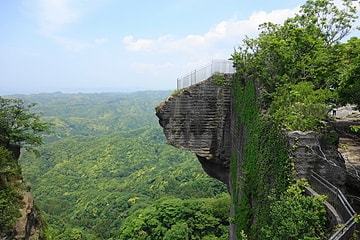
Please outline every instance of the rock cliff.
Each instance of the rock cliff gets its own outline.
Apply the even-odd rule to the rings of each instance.
[[[289,142],[290,154],[294,162],[295,174],[297,178],[307,178],[308,180],[313,170],[318,173],[334,185],[340,189],[345,190],[346,174],[344,161],[338,153],[336,143],[330,141],[330,139],[324,137],[333,134],[333,138],[337,139],[336,133],[332,130],[328,130],[322,134],[314,132],[302,132],[298,131],[288,132],[287,134]]]
[[[29,190],[28,185],[23,181],[20,169],[20,167],[17,162],[20,154],[20,147],[10,147],[11,153],[8,157],[9,159],[3,162],[8,162],[8,166],[9,172],[1,172],[2,175],[0,179],[0,190],[2,190],[8,194],[15,195],[19,202],[15,201],[9,202],[6,204],[10,204],[12,208],[18,207],[18,210],[10,211],[6,210],[2,213],[6,215],[6,219],[12,219],[11,214],[18,216],[13,226],[0,226],[0,240],[46,240],[45,228],[39,212],[35,205],[35,202],[32,194]],[[16,215],[14,211],[19,211]]]
[[[165,102],[160,104],[156,109],[156,115],[158,116],[160,124],[163,128],[168,144],[178,148],[188,150],[196,154],[203,168],[210,176],[228,184],[229,174],[229,165],[231,154],[230,118],[231,93],[230,89],[214,82],[214,76],[207,80],[184,90],[177,96],[170,96]],[[226,83],[230,81],[231,75],[224,75]]]
[[[42,222],[40,218],[39,213],[35,206],[33,196],[31,192],[24,192],[22,198],[20,211],[21,217],[17,219],[16,223],[14,227],[14,231],[8,236],[3,238],[4,239],[25,240],[30,239],[35,240],[44,239],[40,236],[42,229]]]

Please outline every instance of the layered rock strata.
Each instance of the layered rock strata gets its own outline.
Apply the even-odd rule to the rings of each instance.
[[[163,128],[168,144],[178,148],[188,150],[195,153],[199,160],[203,168],[210,176],[228,184],[229,174],[229,164],[231,152],[230,121],[230,116],[231,94],[230,88],[215,83],[215,77],[213,76],[207,80],[184,90],[177,96],[170,96],[165,102],[160,104],[156,109],[156,115],[158,116],[160,124]],[[231,75],[224,75],[226,84],[231,81]]]

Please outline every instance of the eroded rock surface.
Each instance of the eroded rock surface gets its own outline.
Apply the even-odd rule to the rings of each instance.
[[[178,148],[188,150],[195,153],[204,169],[210,176],[228,184],[229,164],[231,152],[230,123],[230,115],[231,93],[230,88],[215,83],[213,76],[211,78],[199,84],[190,87],[182,91],[182,93],[175,97],[170,97],[156,108],[156,114],[162,127],[168,143]],[[231,80],[231,75],[224,75],[226,83]]]
[[[16,232],[16,237],[15,235],[14,239],[31,239],[39,239],[39,232],[38,230],[41,225],[41,222],[38,215],[38,212],[35,207],[34,200],[33,196],[31,192],[25,192],[23,196],[22,202],[22,206],[20,210],[21,214],[21,216],[17,221],[15,228]]]
[[[330,136],[330,132],[323,133],[309,132],[293,131],[288,133],[290,156],[291,154],[294,164],[296,178],[309,178],[313,171],[321,175],[322,176],[334,185],[343,190],[346,180],[345,164],[338,152],[335,143],[330,141],[325,141],[329,139],[324,139],[324,136]],[[335,133],[334,138],[337,138]]]
[[[27,183],[23,181],[23,178],[21,174],[2,174],[0,178],[0,188],[4,186],[10,185],[16,193],[16,195],[21,201],[19,205],[19,212],[21,216],[17,219],[15,224],[9,228],[7,228],[5,232],[0,232],[0,240],[41,240],[46,239],[45,228],[41,218],[38,209],[36,208],[34,199],[29,187]],[[18,161],[20,154],[20,146],[8,146],[8,148],[12,153],[13,158],[10,160],[14,161]]]
[[[360,112],[356,110],[354,106],[350,105],[346,105],[337,109],[336,116],[333,116],[333,120],[332,123],[339,137],[339,146],[338,150],[342,155],[345,163],[346,169],[346,191],[347,197],[350,202],[357,212],[360,212],[360,144],[360,130],[357,130],[360,125]]]

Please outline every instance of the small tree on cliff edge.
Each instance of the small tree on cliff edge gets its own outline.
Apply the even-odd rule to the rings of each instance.
[[[38,151],[34,147],[41,145],[43,142],[40,133],[47,132],[49,131],[50,124],[42,122],[39,115],[31,112],[29,110],[37,104],[33,104],[25,105],[24,101],[20,99],[7,99],[0,97],[0,145],[11,151],[16,155],[17,155],[16,151],[23,147],[27,150],[31,151],[38,155]]]

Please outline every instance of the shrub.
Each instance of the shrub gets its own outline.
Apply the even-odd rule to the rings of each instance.
[[[322,195],[314,196],[304,196],[304,187],[308,184],[303,180],[298,180],[295,184],[291,185],[283,195],[278,200],[273,199],[270,208],[270,218],[272,219],[272,223],[262,229],[263,233],[263,239],[279,240],[284,239],[290,240],[307,239],[321,239],[324,237],[326,228],[326,210],[324,204],[326,197]]]

